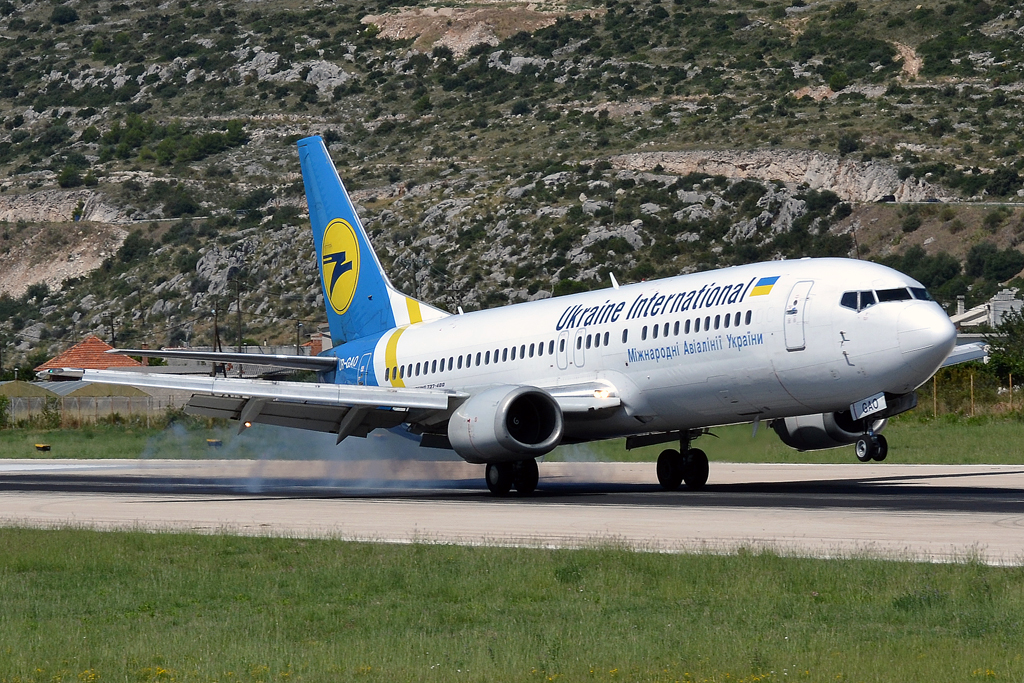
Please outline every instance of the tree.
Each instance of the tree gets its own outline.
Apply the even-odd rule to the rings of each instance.
[[[1002,321],[997,327],[995,333],[986,337],[986,342],[990,347],[990,363],[1000,377],[1012,373],[1024,381],[1024,311],[1012,311],[1003,316]]]

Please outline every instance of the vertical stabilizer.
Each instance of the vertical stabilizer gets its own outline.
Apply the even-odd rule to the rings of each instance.
[[[320,137],[315,136],[299,140],[298,148],[328,320],[335,345],[386,331],[397,326],[444,317],[446,313],[397,292],[388,280],[361,224],[352,203]]]

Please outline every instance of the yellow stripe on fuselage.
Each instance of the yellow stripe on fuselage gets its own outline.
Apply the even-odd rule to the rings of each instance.
[[[405,387],[404,381],[398,377],[395,371],[398,365],[397,358],[397,346],[399,338],[408,326],[398,328],[393,332],[386,345],[385,356],[386,367],[392,369],[392,375],[390,381],[392,387]]]
[[[749,296],[757,296],[768,295],[771,291],[774,285],[761,285],[753,288]]]
[[[410,320],[410,324],[419,323],[423,320],[419,302],[413,298],[406,297],[406,302]]]

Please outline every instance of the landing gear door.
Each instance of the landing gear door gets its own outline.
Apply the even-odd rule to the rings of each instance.
[[[787,300],[784,318],[784,331],[787,351],[800,351],[805,349],[805,329],[806,305],[809,293],[813,285],[813,281],[800,281],[795,284]]]
[[[564,331],[559,334],[556,344],[557,344],[557,349],[556,355],[557,361],[557,365],[560,370],[566,370],[568,366],[568,341],[569,335],[568,331]]]

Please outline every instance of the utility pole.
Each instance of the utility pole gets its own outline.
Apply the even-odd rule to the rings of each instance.
[[[113,315],[107,312],[106,316],[108,320],[110,332],[110,342],[111,346],[116,348],[116,339],[114,321]]]
[[[240,280],[236,277],[235,281],[236,291],[236,301],[237,323],[238,332],[237,343],[237,349],[238,353],[242,353],[242,314],[240,306]]]
[[[300,348],[300,343],[303,326],[302,322],[297,322],[296,347],[296,354],[297,356],[301,355]]]

